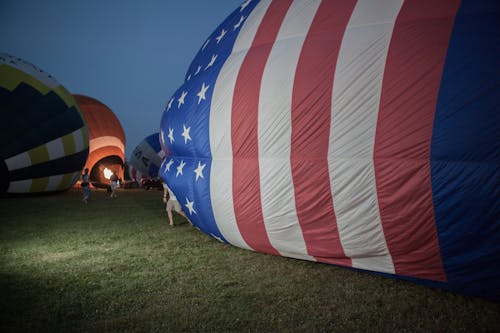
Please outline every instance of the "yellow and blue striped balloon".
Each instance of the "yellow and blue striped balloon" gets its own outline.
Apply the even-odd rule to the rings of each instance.
[[[0,193],[42,193],[68,190],[77,180],[88,156],[89,141],[87,128],[80,110],[73,97],[55,78],[30,63],[6,53],[0,53]]]

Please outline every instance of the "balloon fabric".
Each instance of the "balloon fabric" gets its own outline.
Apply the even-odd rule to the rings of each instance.
[[[4,53],[0,54],[0,193],[21,194],[42,193],[64,191],[72,187],[77,180],[88,156],[89,139],[88,130],[80,110],[73,97],[54,77],[32,64],[20,58]]]
[[[468,294],[500,300],[500,174],[500,81],[500,7],[498,1],[303,1],[253,1],[247,0],[219,25],[202,46],[189,67],[185,81],[168,102],[161,119],[160,141],[166,156],[159,173],[173,190],[192,222],[202,231],[221,241],[249,250],[366,270]]]

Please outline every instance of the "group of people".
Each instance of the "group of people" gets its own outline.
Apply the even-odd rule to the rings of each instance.
[[[82,201],[86,204],[89,202],[91,194],[89,174],[89,169],[85,168],[83,173],[81,176],[81,186],[83,198]],[[119,178],[118,176],[114,171],[110,177],[110,187],[111,191],[110,198],[114,198],[118,197],[116,192],[119,186]]]
[[[173,227],[174,226],[173,217],[173,210],[182,216],[192,225],[191,221],[183,211],[181,206],[175,195],[165,182],[163,182],[163,201],[165,204],[170,226]],[[81,186],[83,198],[83,201],[86,205],[90,199],[91,192],[90,188],[89,175],[89,169],[85,168],[84,172],[81,176]],[[114,171],[110,178],[110,183],[111,191],[110,198],[116,198],[117,196],[116,191],[119,186],[119,179],[116,173]]]

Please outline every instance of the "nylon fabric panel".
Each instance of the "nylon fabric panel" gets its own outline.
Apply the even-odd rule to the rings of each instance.
[[[80,134],[82,135],[76,135],[75,133],[75,141],[77,144],[77,151],[83,150],[84,148],[87,149],[89,148],[89,132],[87,126],[80,128]]]
[[[228,242],[236,246],[253,250],[246,242],[240,232],[236,220],[233,204],[233,167],[231,136],[231,116],[233,93],[236,83],[237,75],[248,49],[251,45],[258,27],[270,5],[270,1],[260,1],[252,11],[240,31],[233,47],[233,51],[224,64],[220,72],[213,92],[211,110],[218,110],[210,113],[209,129],[210,145],[212,156],[212,166],[210,172],[210,192],[214,217],[220,232]]]
[[[111,109],[110,109],[104,104],[97,100],[87,96],[79,95],[73,95],[76,101],[82,110],[85,120],[88,125],[90,138],[92,140],[99,137],[104,137],[108,136],[118,138],[124,145],[125,141],[125,134],[118,119]]]
[[[270,243],[263,219],[261,203],[259,166],[258,159],[258,109],[260,86],[265,65],[277,34],[288,9],[292,1],[281,1],[279,2],[272,2],[264,16],[250,48],[245,57],[239,71],[234,90],[231,118],[231,134],[233,157],[233,193],[235,217],[241,234],[247,244],[258,251],[279,255],[279,253]]]
[[[31,186],[29,192],[33,192],[32,193],[47,191],[47,190],[49,183],[49,178],[51,177],[45,177],[41,178],[36,178],[32,179]]]
[[[60,185],[64,175],[62,173],[61,175],[57,175],[48,177],[48,183],[46,187],[45,191],[55,191],[59,189]]]
[[[30,156],[27,151],[22,153],[11,157],[5,160],[5,163],[8,169],[9,170],[13,170],[29,166],[33,165],[32,164]]]
[[[31,179],[26,179],[28,180],[12,181],[10,182],[7,191],[9,193],[25,193],[30,192],[32,181]]]
[[[9,177],[12,181],[33,178],[40,178],[46,176],[62,174],[80,170],[88,155],[88,149],[75,154],[66,156],[34,165],[18,169],[12,170],[11,169]]]
[[[124,142],[121,138],[113,136],[99,136],[101,137],[96,137],[90,140],[90,153],[92,153],[97,150],[108,147],[112,147],[116,148],[120,150],[123,155],[124,151]]]
[[[431,175],[434,207],[443,263],[450,284],[454,289],[481,296],[500,300],[500,206],[498,201],[500,197],[500,97],[499,93],[500,79],[500,3],[496,1],[463,1],[457,15],[446,58],[435,116],[431,149]]]
[[[0,79],[3,87],[12,92],[17,86],[21,84],[25,84],[32,87],[36,90],[42,94],[45,94],[52,89],[36,78],[17,68],[9,66],[11,65],[0,64]]]
[[[77,144],[74,137],[80,135],[80,131],[78,130],[74,132],[66,135],[61,138],[63,146],[64,154],[66,154],[66,155],[75,153],[82,149],[77,150]]]
[[[28,152],[31,160],[31,165],[34,165],[42,163],[50,160],[50,157],[48,149],[46,145],[45,144],[32,149]]]
[[[55,190],[64,190],[72,186],[78,179],[80,175],[80,172],[76,172],[74,173],[69,173],[62,175],[62,178],[57,189]]]
[[[434,115],[441,76],[455,14],[459,5],[458,1],[438,2],[430,1],[409,1],[405,2],[397,19],[387,59],[375,143],[375,170],[382,225],[397,274],[439,281],[446,281],[441,259],[434,214],[430,176],[430,145]]]
[[[75,108],[77,109],[79,114],[83,119],[83,115],[81,111],[82,110],[79,110],[78,106],[72,94],[63,86],[59,86],[55,88],[54,89],[54,90],[60,97],[68,107]]]
[[[381,225],[377,195],[373,162],[373,147],[385,62],[395,21],[402,4],[402,0],[390,1],[375,1],[358,1],[345,32],[337,63],[332,94],[332,111],[329,154],[329,169],[334,207],[343,248],[347,256],[351,258],[353,267],[390,273],[394,273],[394,268]]]
[[[12,92],[0,94],[0,102],[5,110],[0,115],[1,123],[10,125],[4,127],[0,134],[0,139],[4,142],[10,141],[10,144],[1,148],[5,158],[13,156],[44,143],[54,140],[85,126],[79,113],[74,107],[68,108],[58,95],[51,91],[45,95],[25,83],[20,83]],[[9,139],[15,137],[15,142]],[[24,117],[19,117],[20,113]]]
[[[328,152],[330,124],[332,80],[339,51],[344,32],[355,5],[354,1],[326,1],[321,3],[305,40],[298,64],[294,82],[292,103],[291,162],[297,212],[309,255],[314,256],[316,260],[328,263],[351,266],[351,260],[346,257],[340,241],[331,193],[328,166]]]
[[[164,158],[160,157],[161,147],[159,137],[159,133],[155,133],[150,135],[144,139],[137,145],[133,151],[129,161],[129,164],[140,170],[142,174],[146,174],[149,178],[154,178],[158,176],[158,172],[161,166],[163,159]]]
[[[38,88],[45,87],[52,89],[56,89],[60,84],[49,74],[42,70],[36,66],[20,58],[4,53],[0,53],[0,69],[8,71],[12,69],[17,72],[10,72],[8,77],[10,82],[14,82],[15,84],[22,80],[26,79],[30,80],[30,83],[39,84]]]
[[[54,159],[65,155],[66,153],[63,144],[63,139],[65,138],[72,137],[72,133],[70,133],[70,134],[55,140],[53,140],[45,144],[46,147],[48,151],[49,157],[49,159]]]
[[[294,76],[298,60],[306,34],[319,6],[320,1],[294,1],[285,18],[269,56],[263,76],[260,90],[258,124],[260,185],[262,202],[262,210],[267,233],[272,246],[278,250],[280,255],[314,261],[315,259],[307,254],[307,250],[296,212],[290,160],[291,130],[291,104]]]

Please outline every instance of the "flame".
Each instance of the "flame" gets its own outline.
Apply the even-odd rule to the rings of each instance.
[[[106,179],[110,179],[111,176],[113,172],[110,169],[106,168],[103,170],[104,176]]]

